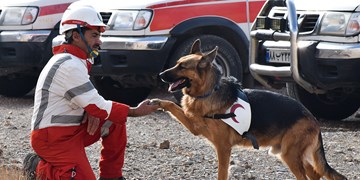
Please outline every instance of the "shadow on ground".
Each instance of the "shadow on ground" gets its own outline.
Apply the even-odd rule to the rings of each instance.
[[[338,131],[352,131],[357,132],[355,131],[360,131],[360,118],[356,117],[354,115],[350,117],[340,121],[336,121],[320,119],[320,124],[323,131],[331,132]]]

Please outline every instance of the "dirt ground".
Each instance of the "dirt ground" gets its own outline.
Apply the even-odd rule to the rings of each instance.
[[[212,179],[216,179],[217,171],[217,162],[214,151],[207,141],[200,137],[194,136],[180,124],[169,116],[167,113],[159,111],[148,116],[128,119],[127,124],[128,141],[126,153],[125,167],[123,168],[124,176],[128,179],[164,179],[168,180],[183,179],[207,180]],[[32,152],[29,142],[30,123],[33,107],[33,96],[30,95],[24,98],[12,98],[0,97],[0,166],[7,167],[20,168],[23,159],[27,153]],[[326,156],[329,165],[352,180],[360,179],[360,119],[352,116],[342,121],[332,121],[320,120]],[[268,155],[267,149],[254,150],[254,149],[240,149],[234,149],[231,158],[231,179],[262,179],[275,180],[295,179],[286,166],[285,166],[275,157]],[[96,175],[98,175],[98,165],[100,146],[99,142],[87,148],[89,159]],[[159,90],[150,97],[156,97],[172,99],[171,95]],[[5,180],[10,179],[0,169],[0,180]]]

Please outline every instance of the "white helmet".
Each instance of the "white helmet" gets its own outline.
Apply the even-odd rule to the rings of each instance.
[[[60,25],[59,33],[62,34],[67,31],[71,29],[76,29],[78,24],[82,27],[87,27],[93,29],[97,29],[101,32],[104,32],[107,25],[104,24],[101,16],[92,6],[86,5],[73,5],[73,4],[68,7],[68,9],[64,12]]]

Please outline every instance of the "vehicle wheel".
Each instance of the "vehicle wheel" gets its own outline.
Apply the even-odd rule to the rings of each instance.
[[[206,52],[212,50],[215,46],[219,47],[217,56],[214,62],[216,66],[218,66],[223,76],[233,76],[237,78],[242,83],[243,73],[241,60],[239,55],[233,46],[226,40],[218,36],[212,35],[199,35],[188,39],[183,42],[179,45],[174,53],[171,57],[168,67],[171,67],[176,64],[177,60],[181,57],[190,54],[190,49],[193,43],[197,39],[201,39],[201,51]],[[183,95],[181,91],[173,92],[174,97],[180,102]]]
[[[323,118],[327,120],[341,120],[350,116],[358,110],[360,103],[359,99],[353,97],[348,94],[343,93],[341,90],[337,90],[331,91],[325,94],[312,94],[308,92],[304,89],[298,85],[294,83],[287,83],[287,91],[289,95],[299,101],[308,109],[313,113],[315,117],[319,118]]]
[[[22,77],[15,76],[9,75],[11,76],[4,76],[0,77],[0,94],[5,96],[12,97],[20,97],[24,96],[28,93],[36,86],[37,78],[38,77],[31,77],[33,76],[25,77],[26,76]]]
[[[142,87],[130,88],[125,88],[121,86],[121,84],[116,81],[115,81],[109,77],[92,77],[91,79],[99,93],[101,95],[106,99],[111,100],[122,103],[132,106],[136,106],[142,101],[147,98],[151,91],[151,88]]]

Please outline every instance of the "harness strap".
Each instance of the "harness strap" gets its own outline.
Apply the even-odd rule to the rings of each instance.
[[[226,114],[219,114],[207,115],[203,116],[206,118],[219,119],[226,119],[231,117],[235,117],[236,115],[233,113],[228,113]]]
[[[244,132],[242,136],[245,137],[245,138],[250,140],[251,141],[254,148],[255,149],[257,149],[258,151],[259,147],[259,146],[256,139],[253,135],[248,132]]]
[[[259,148],[259,146],[256,139],[252,134],[248,132],[244,132],[242,136],[247,139],[248,139],[252,142],[253,148],[258,150]],[[207,116],[203,116],[206,118],[219,119],[223,119],[224,117],[224,119],[232,117],[235,117],[235,114],[233,113],[229,113],[227,114],[215,114],[211,116],[205,115]]]
[[[88,50],[90,55],[92,58],[96,58],[99,54],[98,52],[91,49],[86,40],[83,33],[82,32],[79,24],[77,24],[77,28],[81,37],[85,44]]]

